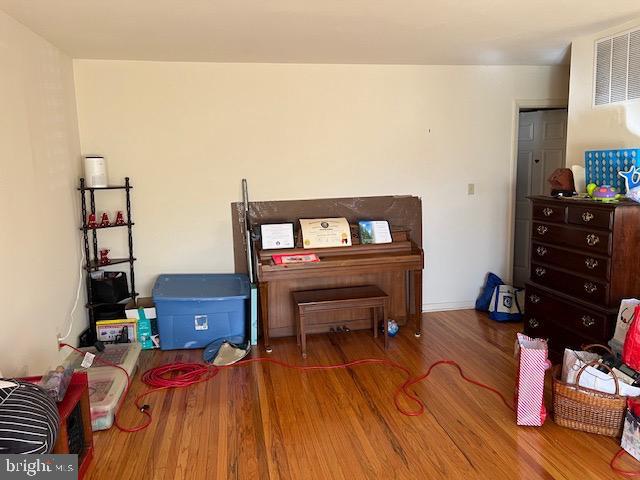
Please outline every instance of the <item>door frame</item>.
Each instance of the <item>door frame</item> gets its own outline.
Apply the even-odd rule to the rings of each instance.
[[[507,259],[506,280],[509,284],[513,284],[513,275],[514,271],[513,266],[515,251],[514,247],[515,235],[516,195],[517,169],[518,145],[519,121],[520,109],[541,108],[551,108],[568,109],[568,98],[559,98],[557,99],[530,100],[522,99],[514,99],[513,106],[512,137],[512,151],[510,164],[508,204],[507,212],[508,230]],[[565,151],[565,162],[567,161]]]

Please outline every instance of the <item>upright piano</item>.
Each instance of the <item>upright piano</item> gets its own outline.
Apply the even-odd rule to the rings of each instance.
[[[256,269],[260,292],[260,304],[264,343],[267,351],[271,351],[271,337],[291,336],[295,334],[294,310],[292,292],[297,291],[367,285],[376,285],[390,297],[390,318],[405,326],[412,316],[416,335],[421,336],[422,288],[422,274],[424,259],[422,248],[409,239],[409,231],[396,226],[392,231],[393,243],[381,244],[357,244],[347,247],[312,249],[262,250],[258,245]],[[372,327],[368,309],[323,314],[322,323],[328,332],[331,327],[346,325],[351,329],[363,329]],[[275,264],[271,255],[280,254],[305,254],[314,253],[320,258],[319,262],[284,264]]]

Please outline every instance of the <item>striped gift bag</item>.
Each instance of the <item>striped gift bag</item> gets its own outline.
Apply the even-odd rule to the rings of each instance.
[[[546,340],[531,338],[518,332],[517,339],[516,352],[518,356],[518,368],[516,378],[515,402],[518,425],[529,426],[541,426],[545,421],[547,414],[544,403],[544,392],[545,372],[551,365],[548,359],[548,350]]]

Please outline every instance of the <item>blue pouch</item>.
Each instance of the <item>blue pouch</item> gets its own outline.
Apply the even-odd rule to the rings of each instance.
[[[482,291],[475,304],[475,309],[481,311],[487,312],[489,309],[492,296],[495,288],[505,283],[496,275],[490,272],[489,272]]]

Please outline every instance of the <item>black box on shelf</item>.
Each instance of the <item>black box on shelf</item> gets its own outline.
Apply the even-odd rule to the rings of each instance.
[[[90,278],[91,286],[91,303],[117,303],[130,297],[128,285],[127,277],[125,272],[110,272],[100,271],[95,279],[93,273]]]

